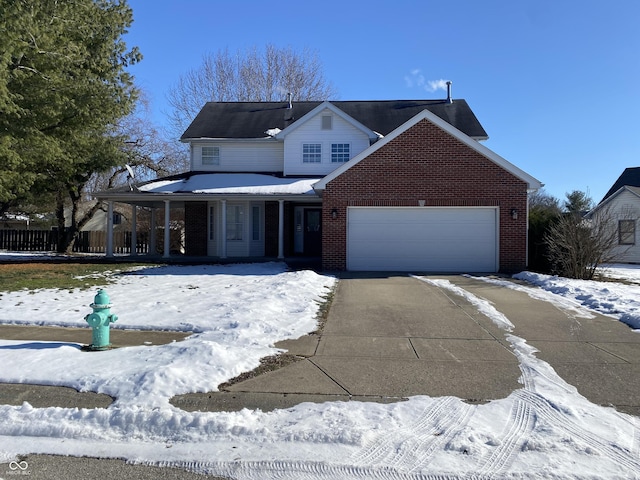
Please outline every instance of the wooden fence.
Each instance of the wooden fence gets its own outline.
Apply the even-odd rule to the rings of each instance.
[[[57,251],[59,235],[57,230],[0,230],[0,250],[39,252],[52,252]],[[72,251],[79,253],[106,253],[106,232],[98,231],[86,231],[80,233]],[[115,231],[113,237],[113,253],[131,253],[131,231]],[[144,254],[149,252],[149,232],[137,232],[136,253]]]

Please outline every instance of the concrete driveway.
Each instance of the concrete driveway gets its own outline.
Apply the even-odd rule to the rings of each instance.
[[[462,296],[403,274],[345,274],[340,279],[323,333],[281,343],[281,347],[307,358],[290,366],[232,385],[225,393],[177,396],[172,403],[188,410],[215,410],[247,407],[267,409],[287,407],[303,401],[351,400],[396,401],[412,395],[455,396],[475,404],[505,397],[522,386],[520,366],[506,338],[507,333]],[[524,339],[539,350],[537,357],[551,364],[559,375],[593,403],[614,406],[625,413],[640,414],[640,336],[618,321],[595,314],[591,319],[578,318],[548,302],[534,299],[525,293],[464,276],[438,276],[481,298],[488,300],[516,326],[511,333]]]

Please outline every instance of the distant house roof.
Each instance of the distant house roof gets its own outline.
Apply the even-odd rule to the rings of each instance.
[[[293,123],[324,102],[318,101],[301,101],[292,103],[292,111],[288,109],[288,102],[207,102],[182,136],[181,140],[208,138],[263,138],[268,136],[265,132],[270,129],[278,129],[283,130],[288,126],[285,122],[285,114],[292,115]],[[388,100],[384,101],[331,101],[330,103],[373,131],[384,136],[424,110],[428,110],[470,137],[478,140],[487,139],[487,133],[477,119],[465,100],[454,100],[451,104],[444,100]]]
[[[619,190],[624,186],[635,187],[640,187],[640,167],[628,167],[624,171],[605,195],[600,203],[604,201]]]

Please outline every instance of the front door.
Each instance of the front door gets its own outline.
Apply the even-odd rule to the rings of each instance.
[[[322,211],[320,208],[304,208],[304,245],[303,249],[305,255],[313,256],[317,256],[321,255],[322,237],[321,221]]]

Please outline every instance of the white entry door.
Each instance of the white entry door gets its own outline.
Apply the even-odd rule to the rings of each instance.
[[[347,269],[357,271],[474,272],[494,272],[498,270],[498,209],[494,207],[349,207],[347,214]]]

